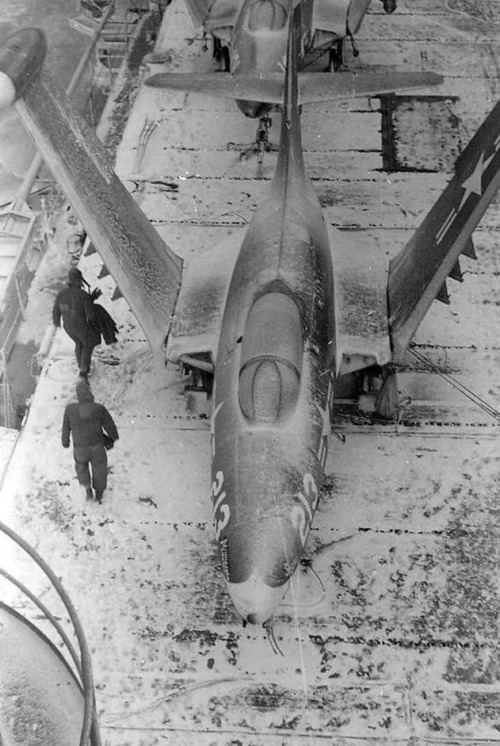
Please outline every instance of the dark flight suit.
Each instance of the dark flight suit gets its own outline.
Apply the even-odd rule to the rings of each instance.
[[[82,279],[79,270],[70,271],[67,287],[58,293],[52,311],[53,322],[55,326],[60,326],[62,317],[63,326],[66,332],[75,343],[75,355],[81,374],[86,377],[90,370],[92,352],[95,346],[100,344],[101,338],[99,331],[90,323],[95,315],[92,297],[81,288]]]
[[[104,445],[104,432],[113,442],[118,439],[118,432],[115,424],[109,412],[102,404],[94,402],[94,398],[86,380],[82,380],[77,383],[76,391],[78,403],[71,403],[67,405],[64,413],[61,438],[63,447],[68,448],[70,444],[70,432],[73,440],[73,450],[76,474],[80,483],[87,490],[87,497],[92,498],[91,484],[94,489],[96,498],[99,503],[107,484],[107,454]]]

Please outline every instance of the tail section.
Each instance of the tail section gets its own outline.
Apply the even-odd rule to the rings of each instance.
[[[298,81],[298,74],[300,43],[301,17],[301,7],[299,2],[295,7],[290,18],[290,23],[287,46],[287,61],[284,79],[281,84],[282,92],[282,110],[279,152],[275,175],[275,180],[285,179],[286,184],[302,183],[305,177],[302,147]]]
[[[443,77],[431,72],[396,72],[390,70],[373,72],[300,73],[298,80],[299,91],[298,96],[299,104],[338,100],[360,96],[367,96],[435,85],[442,83]],[[181,73],[164,73],[153,75],[145,81],[148,86],[241,100],[258,101],[272,105],[280,105],[283,99],[284,79],[282,74],[277,72],[260,72],[253,74],[209,73],[203,74]]]
[[[105,149],[89,126],[72,112],[68,99],[52,82],[47,74],[43,72],[27,86],[16,81],[16,92],[22,90],[22,97],[17,99],[16,108],[24,125],[31,135],[43,158],[64,190],[105,264],[136,317],[152,346],[159,347],[163,345],[168,334],[180,284],[182,271],[182,261],[164,242],[114,172]],[[12,67],[0,56],[0,70],[10,76]]]
[[[434,299],[447,301],[446,280],[448,276],[457,279],[462,279],[458,260],[461,253],[474,257],[472,234],[500,186],[500,101],[483,123],[457,161],[455,167],[455,175],[407,245],[389,264],[388,295],[391,341],[395,357],[400,356],[408,345]]]

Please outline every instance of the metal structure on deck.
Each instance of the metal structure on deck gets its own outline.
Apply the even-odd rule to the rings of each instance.
[[[30,284],[40,257],[40,244],[34,241],[37,229],[38,215],[32,211],[23,200],[15,200],[0,212],[0,382],[1,386],[0,421],[1,426],[11,427],[13,413],[10,395],[10,388],[7,371],[7,362],[12,349],[19,324],[23,317]]]
[[[0,576],[21,593],[12,604],[0,602],[0,645],[3,663],[0,675],[0,742],[16,745],[26,742],[26,728],[30,731],[29,743],[44,746],[49,742],[55,746],[101,746],[95,704],[91,657],[82,626],[74,606],[58,577],[36,550],[14,531],[0,522],[0,535],[7,537],[29,557],[49,582],[64,609],[76,641],[76,647],[60,621],[61,612],[52,610],[22,582],[0,566]],[[29,619],[25,608],[34,608],[43,614],[31,614]],[[30,563],[30,581],[33,576],[33,568]],[[64,656],[60,651],[60,647],[65,650]]]

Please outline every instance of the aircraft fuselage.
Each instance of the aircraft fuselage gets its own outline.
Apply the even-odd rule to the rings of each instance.
[[[231,71],[235,76],[240,73],[254,75],[285,72],[289,16],[294,6],[293,0],[244,0],[233,29],[231,39]],[[300,30],[299,69],[307,68],[308,64],[325,54],[344,39],[349,34],[353,35],[357,32],[372,0],[331,0],[325,3],[320,0],[301,0],[301,26]],[[265,116],[271,106],[265,102],[237,99],[238,108],[247,116],[254,118]],[[315,12],[328,18],[325,28],[316,28]]]
[[[231,44],[231,71],[235,76],[242,72],[246,74],[284,73],[286,64],[286,56],[289,22],[292,3],[279,0],[246,0],[243,4],[233,30]],[[271,107],[267,103],[238,99],[237,106],[247,116],[253,118],[264,116]],[[303,0],[302,18],[309,17],[313,0]],[[307,25],[302,23],[301,44],[306,43]]]
[[[300,148],[281,160],[266,199],[257,209],[240,250],[228,292],[215,367],[212,492],[215,527],[223,571],[233,602],[243,618],[253,623],[264,623],[271,617],[284,594],[304,548],[321,487],[330,426],[330,406],[333,395],[330,372],[334,368],[334,342],[333,273],[331,255],[321,207],[303,170]]]

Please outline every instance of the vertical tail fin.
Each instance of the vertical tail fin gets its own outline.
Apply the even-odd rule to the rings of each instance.
[[[275,178],[279,179],[286,173],[290,174],[290,170],[294,171],[303,176],[304,170],[301,135],[298,79],[299,73],[300,38],[301,24],[301,6],[298,2],[290,16],[283,97],[279,155],[276,171]]]

